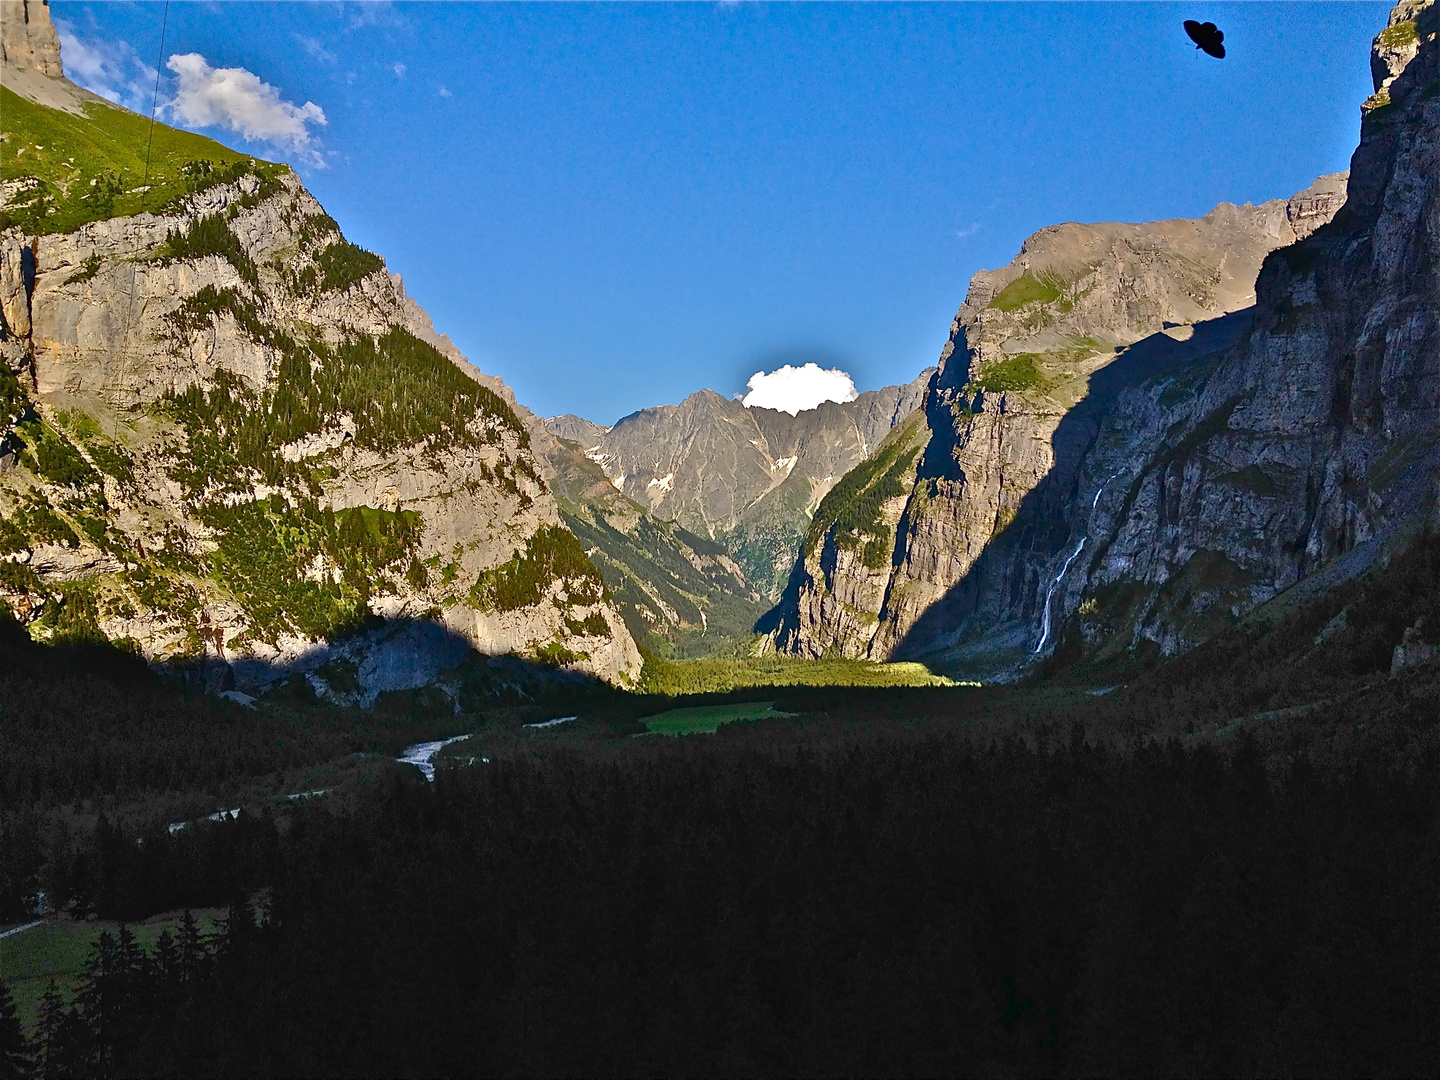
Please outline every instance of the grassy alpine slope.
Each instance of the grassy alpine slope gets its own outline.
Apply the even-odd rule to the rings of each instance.
[[[17,185],[0,214],[0,230],[16,225],[30,235],[71,232],[87,223],[146,211],[159,212],[177,208],[185,199],[210,186],[234,181],[247,174],[256,176],[264,187],[290,171],[287,166],[266,162],[231,150],[208,138],[155,122],[120,107],[88,101],[78,106],[80,115],[36,104],[0,86],[0,182]],[[147,144],[149,153],[148,188],[146,162]]]

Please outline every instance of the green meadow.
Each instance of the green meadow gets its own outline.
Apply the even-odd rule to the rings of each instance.
[[[67,1005],[73,1003],[87,961],[102,932],[117,935],[120,922],[98,921],[54,921],[0,941],[0,977],[8,984],[23,1024],[29,1029],[35,1026],[39,1004],[52,976]],[[169,912],[129,926],[138,943],[148,952],[153,951],[156,940],[167,928],[173,937],[178,936],[181,918],[179,912]],[[217,908],[194,911],[195,919],[202,935],[214,934],[223,911]]]
[[[830,687],[835,686],[892,687],[951,686],[956,684],[919,663],[879,663],[861,660],[837,659],[808,660],[770,655],[759,657],[706,657],[684,660],[667,660],[653,656],[647,656],[639,690],[648,693],[674,696],[709,693],[722,693],[755,687],[778,686]]]
[[[32,186],[12,195],[0,217],[0,226],[17,224],[34,233],[71,232],[90,221],[163,209],[202,187],[252,172],[273,183],[288,167],[259,161],[197,134],[176,129],[116,106],[85,103],[82,116],[38,105],[0,87],[0,107],[4,114],[4,129],[0,136],[0,179],[11,181],[33,178]]]
[[[740,721],[790,717],[797,714],[775,710],[773,702],[750,702],[741,704],[708,706],[674,709],[642,719],[650,734],[673,736],[703,733],[714,733],[720,725]]]

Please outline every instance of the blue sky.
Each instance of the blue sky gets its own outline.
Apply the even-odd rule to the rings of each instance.
[[[1028,234],[1053,222],[1195,217],[1221,201],[1262,201],[1299,191],[1318,175],[1346,168],[1359,134],[1359,104],[1369,92],[1368,41],[1384,25],[1389,3],[764,4],[173,3],[169,7],[160,95],[207,135],[292,164],[350,239],[381,254],[443,331],[481,368],[501,376],[541,416],[570,411],[602,423],[707,387],[732,395],[757,371],[812,361],[848,372],[861,391],[909,379],[936,359],[973,272],[1008,263]],[[66,68],[146,111],[160,49],[161,4],[53,1],[52,14],[64,24]],[[255,114],[221,119],[228,99],[196,96],[227,68],[249,72]],[[1180,29],[1183,18],[1212,19],[1227,32],[1227,60],[1198,56]]]

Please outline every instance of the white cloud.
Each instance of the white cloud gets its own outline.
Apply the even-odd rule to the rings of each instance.
[[[407,69],[405,63],[396,63],[391,65],[391,69],[398,79],[404,79]]]
[[[848,402],[859,396],[851,376],[839,368],[823,369],[813,362],[808,362],[800,367],[785,365],[770,373],[757,372],[748,381],[749,392],[741,402],[748,407],[762,407],[793,414],[815,408],[825,401]]]
[[[111,42],[80,36],[70,21],[56,18],[54,22],[60,39],[65,73],[74,82],[100,96],[138,112],[149,115],[156,86],[156,70],[143,62],[134,48],[124,41]]]
[[[960,239],[966,239],[980,230],[981,226],[979,223],[973,223],[967,227],[956,230],[956,236]]]
[[[314,167],[323,168],[324,162],[309,124],[324,126],[327,122],[322,108],[309,100],[302,107],[282,100],[279,89],[261,81],[259,77],[244,68],[212,68],[199,53],[172,55],[166,65],[176,75],[178,84],[176,96],[167,106],[172,117],[190,127],[220,127],[238,133],[247,141],[265,141],[292,152]]]
[[[439,87],[438,93],[440,97],[449,98],[453,96],[452,92],[443,85]]]
[[[362,0],[356,3],[337,3],[334,8],[337,14],[347,20],[347,29],[352,31],[379,25],[395,28],[403,28],[409,26],[409,20],[398,12],[389,0]]]
[[[317,38],[296,34],[295,39],[309,56],[322,63],[332,64],[338,59],[334,53],[326,49],[321,41]]]

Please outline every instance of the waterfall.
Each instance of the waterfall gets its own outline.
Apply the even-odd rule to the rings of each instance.
[[[1066,559],[1059,572],[1051,583],[1047,591],[1043,610],[1040,640],[1033,653],[1038,654],[1043,650],[1048,641],[1051,629],[1051,603],[1055,592],[1075,558],[1079,556],[1086,543],[1087,537],[1082,537],[1074,552]]]
[[[1032,655],[1041,653],[1048,642],[1052,627],[1051,618],[1051,606],[1054,595],[1073,562],[1080,554],[1087,542],[1087,537],[1082,536],[1078,545],[1065,561],[1047,589],[1042,612],[1041,635]],[[1094,510],[1102,493],[1111,481],[1121,474],[1117,471],[1109,477],[1099,486],[1092,501],[1091,510]]]

